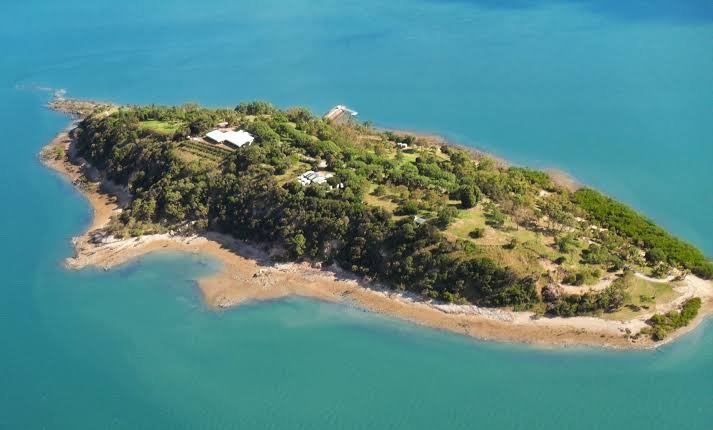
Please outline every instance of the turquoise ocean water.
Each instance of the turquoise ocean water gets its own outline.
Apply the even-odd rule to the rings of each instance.
[[[35,154],[68,120],[43,108],[49,94],[35,87],[67,88],[70,95],[130,103],[180,103],[190,100],[218,107],[261,97],[282,106],[303,104],[318,112],[344,102],[381,125],[435,132],[529,166],[558,168],[638,208],[674,232],[713,255],[713,5],[708,1],[517,1],[506,7],[492,0],[333,1],[123,1],[33,0],[0,4],[0,149],[0,226],[3,279],[0,283],[0,429],[182,428],[513,428],[534,429],[557,428],[713,428],[713,323],[656,352],[618,352],[589,349],[553,350],[480,342],[379,317],[351,308],[298,299],[256,304],[218,313],[206,309],[193,283],[198,276],[215,271],[219,263],[200,256],[157,254],[111,271],[63,271],[59,262],[72,251],[69,240],[90,222],[90,209],[70,185],[40,165]]]

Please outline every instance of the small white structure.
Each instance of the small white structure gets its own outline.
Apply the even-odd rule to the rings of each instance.
[[[398,142],[396,143],[397,147],[398,147],[402,149],[408,149],[408,144],[403,142]]]
[[[216,143],[222,143],[239,148],[247,144],[253,143],[254,137],[249,133],[243,130],[236,131],[232,130],[225,131],[221,130],[214,130],[206,134],[206,138]]]
[[[310,170],[310,171],[305,172],[297,178],[297,181],[301,183],[304,187],[312,184],[325,184],[329,178],[333,176],[333,173],[329,172],[315,172]]]
[[[225,128],[230,124],[226,121],[224,121],[217,124],[218,129],[219,128]]]
[[[414,215],[413,220],[414,218],[414,222],[418,225],[424,224],[426,221],[426,219],[416,215]]]

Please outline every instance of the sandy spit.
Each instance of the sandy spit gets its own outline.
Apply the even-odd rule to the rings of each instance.
[[[623,349],[641,349],[659,346],[645,336],[635,339],[631,337],[644,327],[647,316],[627,321],[615,321],[592,317],[556,318],[537,318],[533,313],[433,302],[408,293],[400,293],[377,284],[367,283],[335,267],[321,268],[305,263],[274,263],[259,246],[216,233],[192,236],[164,234],[125,239],[107,238],[97,234],[131,198],[126,190],[101,179],[97,172],[84,161],[72,156],[72,141],[67,131],[56,136],[41,152],[42,161],[76,185],[93,207],[94,219],[87,231],[73,240],[75,255],[65,261],[66,268],[77,269],[94,266],[107,270],[148,253],[167,250],[211,255],[222,262],[222,269],[213,275],[198,280],[198,285],[207,304],[216,309],[231,307],[250,301],[272,300],[294,295],[350,305],[426,326],[458,333],[480,339],[535,344],[543,346],[593,346]],[[694,294],[704,300],[703,309],[696,321],[669,339],[691,330],[701,322],[707,313],[713,312],[713,283],[690,276],[679,288],[681,295],[676,299],[677,303]]]

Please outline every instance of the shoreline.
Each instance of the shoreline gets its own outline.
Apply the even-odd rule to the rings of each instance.
[[[365,281],[336,267],[324,268],[314,267],[307,263],[276,263],[270,260],[266,251],[255,245],[214,232],[190,236],[158,234],[126,239],[105,238],[96,234],[130,199],[128,191],[100,179],[99,172],[84,161],[72,159],[72,141],[69,135],[71,125],[40,151],[42,162],[72,182],[93,207],[93,221],[86,231],[72,240],[76,255],[65,260],[65,268],[76,270],[92,266],[107,270],[152,252],[167,251],[207,254],[221,261],[222,266],[218,273],[196,280],[204,300],[213,309],[229,308],[248,302],[273,300],[293,295],[354,306],[380,314],[417,324],[469,336],[480,340],[531,344],[550,347],[587,346],[617,349],[642,349],[657,348],[695,329],[713,309],[713,284],[705,281],[688,281],[682,289],[705,293],[702,299],[704,303],[698,316],[686,327],[678,330],[661,342],[655,342],[645,335],[633,340],[630,336],[647,326],[643,317],[627,321],[619,321],[587,316],[564,318],[534,317],[534,313],[433,302],[408,293],[403,294],[383,286]],[[51,157],[62,148],[63,158]],[[80,180],[83,176],[90,178],[89,182]],[[683,294],[675,300],[686,298]]]

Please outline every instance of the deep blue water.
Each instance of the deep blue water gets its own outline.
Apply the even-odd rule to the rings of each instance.
[[[65,272],[59,262],[72,251],[69,240],[90,222],[90,209],[70,185],[40,165],[35,154],[68,120],[43,108],[49,94],[33,87],[66,88],[71,95],[129,103],[179,103],[191,100],[218,107],[260,97],[282,106],[305,105],[320,113],[337,103],[349,104],[380,125],[436,132],[526,165],[559,168],[635,207],[713,255],[713,4],[708,1],[516,1],[505,7],[494,1],[231,1],[93,2],[36,0],[0,5],[0,149],[0,185],[3,281],[0,285],[0,428],[529,428],[713,428],[713,326],[710,320],[700,329],[660,351],[626,353],[595,350],[542,350],[524,346],[483,343],[379,317],[346,307],[294,299],[215,313],[204,307],[193,280],[217,267],[214,261],[198,256],[154,255],[112,271]]]

